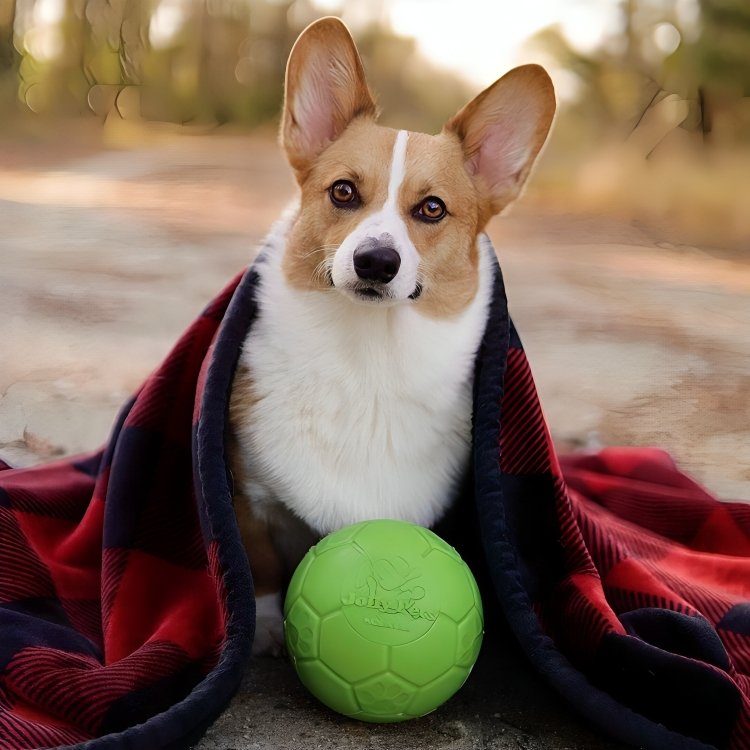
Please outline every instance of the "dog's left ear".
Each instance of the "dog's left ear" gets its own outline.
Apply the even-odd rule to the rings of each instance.
[[[445,124],[444,131],[455,133],[460,139],[467,159],[465,166],[478,188],[488,198],[491,214],[496,214],[517,197],[546,138],[552,122],[556,106],[553,86],[550,78],[542,66],[530,64],[515,68],[482,92]]]
[[[281,132],[281,140],[291,166],[297,171],[304,171],[312,159],[338,137],[354,118],[360,116],[376,118],[376,105],[367,85],[362,64],[352,37],[342,21],[334,17],[326,17],[314,22],[303,31],[291,51],[286,73],[284,109]]]

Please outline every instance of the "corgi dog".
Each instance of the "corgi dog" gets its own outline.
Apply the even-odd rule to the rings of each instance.
[[[235,486],[235,510],[252,571],[258,608],[254,653],[280,654],[283,649],[282,590],[305,552],[324,535],[351,523],[380,518],[402,519],[430,528],[451,504],[470,459],[474,361],[487,321],[493,278],[492,247],[482,233],[488,221],[517,197],[547,136],[555,110],[554,90],[548,74],[536,64],[516,68],[490,86],[450,119],[437,136],[395,130],[377,125],[377,109],[352,37],[341,20],[326,17],[310,25],[296,41],[287,64],[281,143],[299,186],[299,199],[272,231],[256,263],[258,315],[242,345],[230,396],[228,450]]]

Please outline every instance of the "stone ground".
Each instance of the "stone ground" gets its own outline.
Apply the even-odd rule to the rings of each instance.
[[[93,448],[104,442],[119,404],[162,359],[183,329],[231,276],[251,261],[258,243],[292,194],[292,182],[271,136],[222,135],[179,137],[131,138],[128,149],[102,150],[81,137],[64,143],[0,141],[0,322],[3,332],[3,355],[0,359],[0,453],[21,466]],[[535,214],[523,206],[490,226],[506,279],[511,312],[525,344],[554,437],[563,450],[600,444],[657,445],[670,449],[680,465],[722,497],[750,501],[750,256],[735,249],[678,245],[667,227],[633,226],[602,217],[586,219]],[[245,749],[259,747],[618,748],[578,717],[534,675],[498,616],[491,614],[480,661],[463,689],[443,707],[428,717],[401,725],[368,725],[340,718],[318,704],[302,689],[287,660],[251,660],[241,692],[197,748]]]
[[[609,740],[600,732],[573,714],[570,708],[531,669],[509,631],[496,621],[489,626],[478,662],[466,683],[454,697],[436,711],[422,718],[399,724],[369,724],[348,719],[329,710],[309,694],[299,681],[289,660],[264,657],[251,659],[242,687],[231,706],[210,729],[202,741],[195,746],[196,750],[241,750],[257,748],[280,750],[349,748],[391,750],[440,748],[445,750],[625,750],[625,746]]]

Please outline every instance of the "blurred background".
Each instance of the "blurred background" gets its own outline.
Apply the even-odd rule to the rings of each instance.
[[[556,85],[558,113],[551,136],[521,200],[490,227],[506,278],[512,313],[526,345],[555,438],[562,450],[589,449],[601,444],[660,445],[718,494],[750,499],[750,0],[528,0],[516,4],[472,0],[0,0],[0,319],[4,353],[0,361],[0,454],[21,465],[95,447],[104,440],[118,406],[165,354],[180,332],[227,280],[251,261],[258,243],[295,190],[276,141],[286,59],[298,32],[321,15],[341,15],[354,34],[386,125],[433,133],[472,96],[516,64],[535,61],[547,67]]]
[[[198,129],[275,127],[282,101],[284,66],[295,37],[307,24],[324,14],[340,14],[355,33],[373,88],[378,92],[385,123],[433,133],[467,99],[518,62],[543,63],[553,75],[560,103],[560,117],[533,187],[536,198],[564,210],[602,209],[616,203],[625,216],[663,218],[666,213],[709,241],[750,238],[747,150],[750,146],[750,2],[746,0],[533,0],[512,6],[480,0],[294,0],[0,0],[0,77],[4,131],[11,134],[37,127],[43,117],[152,121]],[[668,100],[637,147],[655,163],[647,178],[632,167],[625,181],[605,148],[624,142],[645,115],[664,99]],[[117,134],[111,132],[108,145],[116,145]]]

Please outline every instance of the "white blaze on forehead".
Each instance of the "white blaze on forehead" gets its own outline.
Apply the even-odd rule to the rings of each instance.
[[[401,258],[401,265],[396,276],[387,286],[394,301],[406,300],[416,289],[420,257],[409,235],[407,226],[399,211],[397,200],[399,191],[405,177],[408,132],[403,130],[397,133],[392,154],[386,200],[380,209],[362,221],[340,246],[335,255],[332,270],[332,278],[335,286],[340,289],[349,289],[360,282],[353,265],[353,255],[358,246],[369,238],[378,238],[385,234],[390,235]]]
[[[395,207],[398,191],[405,175],[406,149],[408,137],[408,131],[402,130],[398,132],[394,145],[389,182],[387,199],[384,207],[389,206]]]

